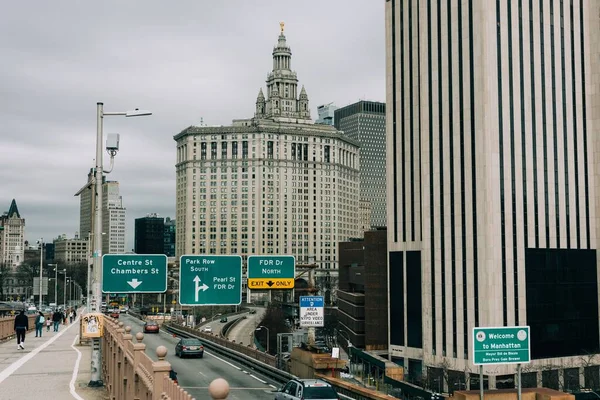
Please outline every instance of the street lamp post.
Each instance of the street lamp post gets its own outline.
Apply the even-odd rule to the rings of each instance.
[[[67,304],[67,294],[66,296],[67,290],[67,285],[70,279],[71,278],[66,275],[66,271],[65,274],[65,279],[64,288],[63,286],[64,308],[66,312]]]
[[[42,292],[43,282],[42,278],[43,276],[42,272],[43,268],[43,238],[41,238],[38,242],[40,249],[40,261],[39,282],[39,309],[41,312],[43,303],[42,302]]]
[[[151,112],[137,109],[133,111],[121,112],[104,112],[103,103],[98,101],[97,106],[97,126],[96,153],[94,181],[95,195],[94,242],[93,265],[92,298],[91,310],[94,312],[100,312],[101,308],[102,288],[102,215],[103,191],[103,122],[104,116],[122,116],[129,117],[146,116],[151,115]],[[88,386],[93,387],[102,387],[103,383],[101,377],[101,364],[102,360],[99,337],[92,339],[91,370],[91,379]],[[108,150],[112,160],[118,150],[118,145],[109,149]]]
[[[55,279],[54,277],[55,282],[54,299],[56,306],[58,306],[57,294],[58,276],[58,264],[54,263],[56,264],[47,264],[49,265],[47,266],[54,267],[55,275]]]
[[[269,353],[269,328],[266,327],[261,325],[256,328],[255,331],[259,331],[264,328],[267,332],[267,339],[266,352]]]

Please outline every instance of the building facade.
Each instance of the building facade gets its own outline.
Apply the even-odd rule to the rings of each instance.
[[[115,181],[105,181],[103,187],[103,213],[102,217],[103,227],[103,254],[121,254],[125,253],[125,226],[126,210],[123,206],[122,197],[119,192],[119,182]]]
[[[339,243],[339,289],[337,293],[338,301],[338,341],[347,352],[347,339],[351,342],[354,347],[367,350],[387,350],[388,346],[387,328],[388,324],[387,290],[387,232],[385,230],[365,231],[364,239]]]
[[[82,238],[88,238],[93,232],[93,223],[95,203],[94,202],[94,192],[93,179],[94,181],[93,169],[90,169],[87,178],[87,184],[75,195],[78,195],[80,199],[80,224],[79,231]]]
[[[134,251],[138,254],[163,254],[164,252],[165,241],[164,228],[164,218],[160,217],[156,214],[149,214],[145,217],[135,219],[135,230]]]
[[[357,142],[344,136],[330,125],[315,125],[311,119],[307,94],[304,88],[298,91],[296,73],[291,70],[291,53],[282,30],[273,52],[273,69],[267,79],[267,97],[259,90],[254,119],[234,120],[232,126],[214,127],[189,127],[173,137],[177,143],[176,257],[185,254],[240,254],[244,259],[251,254],[287,254],[295,256],[297,264],[315,263],[319,266],[317,274],[328,275],[337,274],[337,243],[358,235],[359,189],[359,147]]]
[[[166,217],[164,223],[164,254],[168,257],[175,257],[176,230],[176,226],[175,219],[171,219],[170,217]]]
[[[13,269],[17,267],[24,261],[25,239],[25,219],[21,217],[15,200],[13,199],[10,205],[8,212],[5,212],[0,218],[0,263]]]
[[[369,201],[371,208],[370,225],[366,230],[372,227],[387,227],[386,213],[386,120],[385,103],[369,101],[360,101],[358,102],[335,110],[334,126],[350,138],[359,142],[361,147],[360,154],[361,161],[360,174],[360,192],[361,200]]]
[[[445,364],[450,365],[464,383],[465,371],[475,373],[471,352],[473,327],[530,325],[533,362],[523,376],[523,385],[553,387],[573,381],[582,387],[598,387],[598,368],[581,361],[599,352],[598,224],[598,139],[592,133],[598,131],[600,83],[595,77],[599,73],[600,2],[590,0],[496,1],[435,1],[386,0],[388,228],[390,327],[390,353],[409,369],[421,369],[433,380]],[[497,365],[483,368],[490,388],[500,381],[514,381],[515,366]],[[471,374],[470,383],[477,386],[477,374]]]
[[[54,262],[64,266],[65,264],[69,265],[85,263],[87,264],[89,255],[88,250],[89,240],[85,238],[81,238],[76,232],[74,238],[68,238],[64,235],[60,236],[53,241],[54,247]]]
[[[321,124],[334,125],[334,115],[337,108],[333,103],[328,103],[330,104],[321,105],[317,107],[318,119],[314,122],[317,124]]]

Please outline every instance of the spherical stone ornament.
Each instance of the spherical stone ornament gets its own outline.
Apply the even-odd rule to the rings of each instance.
[[[230,388],[228,383],[225,379],[221,378],[217,378],[210,383],[209,388],[209,392],[210,396],[214,399],[226,399],[229,393]]]
[[[136,336],[135,336],[138,342],[141,343],[144,337],[144,334],[141,332],[136,333]]]
[[[162,346],[158,346],[156,350],[156,354],[159,359],[164,359],[166,356],[168,351],[166,347],[161,345]]]
[[[131,326],[127,326],[125,327],[125,331],[128,335],[130,333],[132,329]]]

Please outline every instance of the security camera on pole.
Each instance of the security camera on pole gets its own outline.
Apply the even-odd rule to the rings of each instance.
[[[91,312],[101,312],[102,284],[102,215],[103,193],[103,173],[111,173],[114,161],[114,157],[119,149],[119,135],[115,134],[109,135],[107,142],[106,149],[110,156],[110,169],[103,172],[103,120],[104,116],[122,116],[129,117],[146,116],[151,115],[151,112],[137,109],[133,111],[121,112],[104,112],[102,102],[97,102],[97,126],[96,159],[94,182],[96,200],[95,205],[94,239],[93,266],[93,276],[87,281],[91,281],[92,291]],[[102,376],[100,340],[95,337],[92,341],[91,374],[90,387],[99,387],[103,386]]]

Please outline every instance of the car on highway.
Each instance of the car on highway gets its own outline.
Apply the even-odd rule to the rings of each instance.
[[[337,400],[340,398],[334,388],[326,381],[318,379],[292,379],[275,392],[275,400],[307,400],[311,399],[328,400]]]
[[[203,332],[208,333],[212,333],[212,328],[211,326],[207,326],[203,328],[202,331]]]
[[[175,349],[175,355],[181,358],[185,356],[189,356],[194,357],[203,358],[204,347],[199,339],[191,338],[183,338],[176,344]]]
[[[220,321],[221,323],[225,323],[229,320],[228,319],[226,316],[222,316],[224,317],[221,317]]]
[[[157,322],[153,321],[146,321],[144,324],[143,328],[143,332],[146,333],[159,333],[159,326]]]
[[[115,318],[119,318],[120,314],[117,308],[116,310],[113,309],[110,314],[110,317]]]
[[[251,309],[249,312],[249,314],[256,314],[256,310],[255,309]]]

